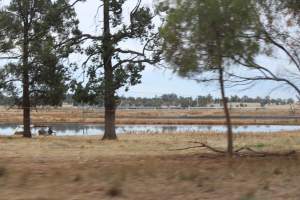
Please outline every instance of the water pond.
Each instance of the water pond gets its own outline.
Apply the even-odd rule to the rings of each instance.
[[[209,132],[207,131],[216,132],[221,132],[221,133],[226,131],[226,127],[222,125],[118,125],[117,128],[117,134],[132,133],[139,133],[143,134],[152,133],[165,133],[188,132]],[[71,136],[94,135],[99,135],[103,134],[104,130],[104,125],[93,125],[71,124],[54,124],[50,126],[55,132],[56,136]],[[294,125],[249,125],[245,126],[234,126],[233,129],[235,133],[239,133],[252,132],[250,133],[260,132],[273,133],[283,131],[295,131],[300,130],[300,126]],[[23,131],[18,125],[4,124],[0,124],[0,135],[7,135],[5,136],[13,135],[17,131]],[[47,130],[47,127],[43,128],[32,128],[32,132],[35,134],[41,129]]]

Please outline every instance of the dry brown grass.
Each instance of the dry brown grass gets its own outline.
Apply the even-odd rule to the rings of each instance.
[[[226,119],[180,119],[180,117],[211,116],[223,116],[223,109],[209,109],[187,110],[144,110],[117,110],[117,123],[120,124],[207,124],[211,125],[218,124],[224,124]],[[104,123],[104,112],[100,109],[84,109],[84,110],[77,108],[51,108],[45,109],[32,110],[32,122],[35,123]],[[291,115],[289,109],[246,109],[244,110],[236,109],[231,110],[231,114],[235,116],[253,115],[258,116],[274,116],[278,115],[285,116]],[[237,125],[258,124],[300,124],[300,120],[295,119],[285,120],[266,120],[244,119],[233,119],[233,123]],[[7,110],[2,108],[0,111],[0,123],[22,123],[22,111],[18,109],[11,109]],[[174,117],[178,117],[178,119],[174,119]]]
[[[181,133],[176,134],[155,134],[141,135],[133,134],[120,136],[119,141],[102,141],[97,137],[39,137],[31,139],[25,139],[17,137],[0,137],[0,200],[29,199],[35,200],[42,199],[71,199],[90,200],[107,199],[150,200],[157,199],[192,200],[196,199],[255,200],[268,199],[277,200],[298,200],[300,195],[299,184],[300,172],[298,156],[292,157],[246,158],[238,158],[230,159],[223,157],[217,157],[206,150],[194,149],[183,151],[169,151],[173,149],[189,146],[191,141],[204,142],[217,148],[225,148],[226,139],[224,134],[206,133],[199,134],[195,133]],[[257,150],[270,151],[300,150],[300,135],[296,132],[276,134],[242,134],[235,137],[236,147],[247,145]]]

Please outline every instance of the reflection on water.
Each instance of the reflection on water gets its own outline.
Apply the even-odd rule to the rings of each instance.
[[[164,126],[163,125],[162,130],[163,133],[168,132],[176,132],[178,130],[178,126]]]
[[[226,132],[226,126],[218,125],[157,125],[121,125],[117,127],[117,134],[132,133],[165,133],[188,132]],[[58,124],[56,125],[51,125],[52,129],[55,131],[57,136],[69,136],[92,135],[100,135],[104,133],[104,125],[91,125],[69,124]],[[291,131],[300,130],[300,126],[293,126],[271,125],[251,125],[247,126],[233,126],[234,133],[253,132],[267,132],[269,133],[283,131]],[[16,125],[2,124],[0,127],[0,135],[13,135],[16,130],[18,126]],[[33,128],[32,131],[35,135],[39,129],[39,128]]]

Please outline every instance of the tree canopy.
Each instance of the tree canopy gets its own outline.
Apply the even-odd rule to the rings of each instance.
[[[172,9],[172,4],[168,13],[165,25],[161,30],[161,35],[164,39],[164,53],[166,60],[176,67],[179,73],[185,76],[193,76],[208,70],[215,70],[217,65],[230,65],[236,59],[250,59],[259,52],[259,46],[254,37],[249,37],[258,34],[259,30],[256,23],[257,13],[252,1],[230,0],[203,0],[199,1],[177,1],[176,9]]]

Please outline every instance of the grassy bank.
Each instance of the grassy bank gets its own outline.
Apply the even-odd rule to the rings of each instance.
[[[225,124],[225,119],[198,119],[193,117],[202,116],[224,116],[223,109],[217,109],[175,110],[145,110],[142,109],[138,110],[117,110],[117,123],[120,124],[194,124],[217,125]],[[90,109],[68,108],[47,108],[32,110],[32,123],[36,124],[55,123],[93,123],[104,124],[104,112],[100,109]],[[279,116],[290,116],[291,114],[288,109],[233,109],[230,113],[234,116]],[[260,124],[264,125],[289,124],[300,124],[300,119],[246,119],[233,119],[233,124],[240,125]],[[22,110],[18,109],[11,109],[7,110],[2,108],[0,111],[0,123],[22,123]],[[191,119],[184,119],[184,117],[192,117]]]
[[[189,133],[182,134],[170,134],[166,135],[160,134],[139,135],[133,134],[120,136],[119,141],[102,141],[97,137],[38,137],[30,140],[17,137],[0,137],[1,154],[0,159],[0,199],[91,199],[128,199],[133,200],[143,199],[147,200],[158,199],[173,199],[177,200],[188,199],[210,199],[251,200],[270,199],[274,200],[289,199],[299,199],[300,162],[297,155],[292,157],[242,158],[228,159],[224,157],[218,157],[206,150],[194,149],[183,151],[171,151],[174,149],[189,146],[191,141],[204,142],[217,148],[221,149],[225,148],[226,139],[224,134],[206,133],[201,134]],[[235,136],[236,148],[246,145],[260,151],[285,151],[293,149],[300,150],[300,134],[295,133],[267,134],[245,134]]]

